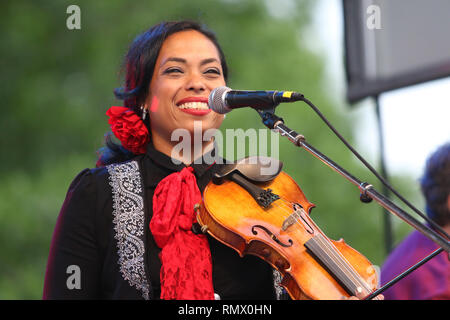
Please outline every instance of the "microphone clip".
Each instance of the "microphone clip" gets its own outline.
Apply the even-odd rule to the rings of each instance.
[[[270,129],[275,129],[277,123],[281,122],[280,121],[284,123],[284,120],[276,115],[275,114],[275,107],[279,105],[278,104],[273,107],[273,108],[264,110],[258,109],[256,110],[261,117],[264,125]]]

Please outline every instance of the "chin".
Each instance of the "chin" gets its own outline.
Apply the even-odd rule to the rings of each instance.
[[[196,130],[200,130],[203,132],[210,129],[219,129],[222,122],[222,119],[218,120],[219,119],[203,118],[195,118],[197,119],[192,119],[186,120],[186,121],[183,125],[187,130],[193,133],[195,129]]]

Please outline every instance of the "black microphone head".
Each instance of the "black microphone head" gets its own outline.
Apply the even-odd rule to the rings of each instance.
[[[225,98],[225,94],[230,91],[233,90],[225,86],[214,88],[211,92],[208,99],[208,104],[209,108],[215,112],[222,114],[228,113],[232,110],[226,106]]]

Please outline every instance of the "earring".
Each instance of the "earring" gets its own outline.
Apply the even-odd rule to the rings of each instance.
[[[145,120],[148,110],[143,106],[140,107],[140,108],[142,112],[142,120]]]

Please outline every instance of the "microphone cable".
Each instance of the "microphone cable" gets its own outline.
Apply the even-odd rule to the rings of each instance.
[[[436,231],[438,231],[448,239],[450,238],[448,234],[434,221],[420,211],[416,208],[407,200],[396,191],[376,170],[355,150],[345,139],[334,127],[314,104],[305,97],[304,96],[299,100],[304,102],[312,108],[316,113],[325,123],[332,131],[344,144],[372,173],[376,176],[381,183],[393,193],[411,209],[435,228]]]

